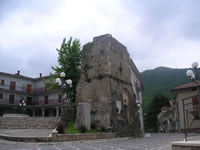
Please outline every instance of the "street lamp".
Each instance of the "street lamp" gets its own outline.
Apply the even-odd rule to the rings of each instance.
[[[60,74],[60,78],[56,78],[55,81],[58,86],[63,90],[63,97],[61,101],[61,115],[63,112],[64,98],[64,92],[66,91],[67,94],[67,89],[68,87],[66,86],[72,87],[72,80],[71,79],[65,80],[64,81],[65,76],[66,76],[64,72],[61,72]],[[66,95],[66,99],[67,101],[67,97]]]
[[[64,74],[66,73],[62,72],[60,74],[60,78],[56,78],[55,81],[58,86],[62,89],[62,93],[61,106],[61,112],[59,121],[57,125],[57,128],[56,128],[59,134],[60,133],[64,133],[64,128],[66,124],[64,116],[63,108],[64,106],[64,101],[65,97],[67,102],[68,102],[67,99],[67,93],[68,86],[71,87],[72,87],[72,81],[71,79],[65,80],[66,75]],[[63,93],[65,93],[66,91],[66,94]]]
[[[198,62],[194,61],[196,62],[193,62],[191,66],[192,66],[192,69],[187,70],[186,72],[186,76],[187,76],[196,84],[197,92],[197,102],[198,100],[197,107],[198,105],[197,110],[194,110],[198,113],[196,114],[195,112],[194,116],[195,115],[192,121],[192,122],[189,127],[192,125],[193,121],[196,117],[196,116],[199,117],[199,113],[198,110],[199,112],[200,96],[200,92],[199,83],[199,79],[197,75],[197,74],[199,70],[198,66]],[[186,120],[185,118],[186,114],[185,109],[185,105],[188,105],[183,102],[189,98],[185,98],[187,99],[182,99],[183,109],[184,126],[185,132],[185,141],[187,141],[187,137],[186,124]],[[196,106],[196,101],[195,103],[191,102],[193,103],[193,105],[195,104]]]
[[[136,104],[138,109],[138,113],[140,113],[140,109],[142,106],[142,104],[138,101],[140,100],[136,100]]]
[[[23,100],[21,100],[19,104],[20,108],[22,107],[22,112],[24,115],[25,112],[24,107],[26,106],[26,102]]]
[[[20,100],[19,106],[26,106],[26,104],[24,100],[22,100],[21,102]]]
[[[186,71],[186,75],[193,81],[196,83],[198,83],[197,73],[198,71],[198,61],[197,63],[196,61],[192,63],[192,66],[193,70],[190,69]]]
[[[197,91],[198,97],[197,95],[198,99],[198,103],[200,104],[200,96],[199,98],[200,92],[199,84],[198,80],[199,80],[197,75],[199,67],[198,69],[198,61],[197,63],[196,61],[192,63],[192,68],[194,69],[190,69],[186,71],[186,75],[195,83],[196,83]]]

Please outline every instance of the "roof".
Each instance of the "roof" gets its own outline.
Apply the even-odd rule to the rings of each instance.
[[[181,90],[195,87],[200,86],[200,81],[198,81],[198,83],[193,82],[182,85],[174,88],[171,90],[174,91]]]
[[[2,72],[0,72],[0,75],[3,75],[16,78],[21,79],[29,80],[34,81],[45,79],[47,79],[51,76],[44,76],[40,78],[41,77],[37,78],[32,78],[30,77],[17,74],[13,74]]]

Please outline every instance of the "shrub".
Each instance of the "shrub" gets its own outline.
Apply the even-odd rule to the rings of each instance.
[[[83,126],[79,127],[79,128],[81,132],[81,133],[85,133],[87,130],[88,129],[84,126]]]

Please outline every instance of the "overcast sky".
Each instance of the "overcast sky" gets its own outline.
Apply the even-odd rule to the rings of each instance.
[[[80,39],[81,45],[93,40],[93,37],[104,34],[109,33],[120,42],[127,47],[131,57],[140,71],[151,69],[161,66],[176,68],[185,68],[189,67],[193,61],[200,61],[200,0],[0,0],[0,72],[16,73],[20,69],[21,74],[32,77],[38,77],[40,72],[47,76],[51,71],[51,66],[57,66],[57,53],[56,48],[59,48],[64,36],[67,40],[71,36]]]

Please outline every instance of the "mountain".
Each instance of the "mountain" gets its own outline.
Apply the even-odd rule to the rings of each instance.
[[[174,97],[173,96],[171,92],[171,89],[176,87],[177,86],[190,82],[192,81],[186,76],[186,71],[189,69],[175,69],[164,67],[159,67],[152,70],[147,70],[141,73],[143,79],[144,87],[144,91],[143,96],[146,97],[151,97],[155,95],[157,93],[161,93],[170,98]]]

